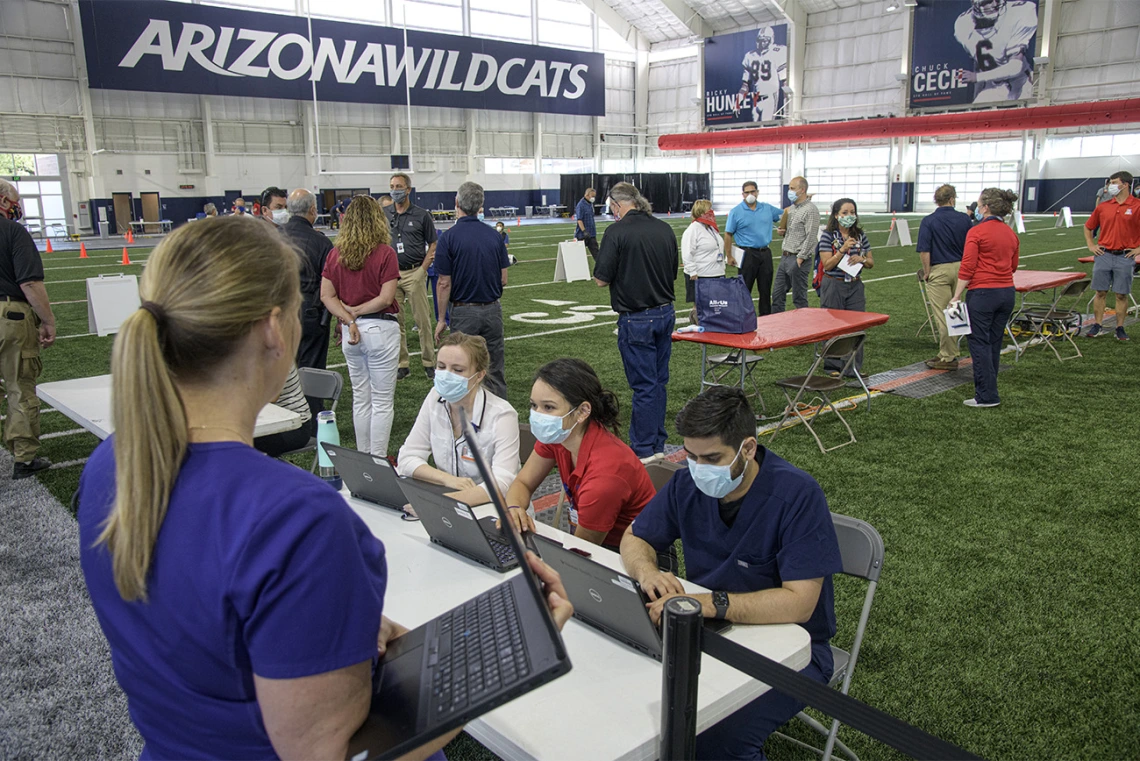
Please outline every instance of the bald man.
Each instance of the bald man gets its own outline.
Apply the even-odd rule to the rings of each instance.
[[[302,299],[302,333],[296,360],[298,367],[326,369],[330,329],[328,315],[319,297],[322,271],[328,254],[334,246],[327,236],[313,227],[317,214],[316,197],[306,188],[297,188],[288,195],[286,208],[291,216],[281,230],[300,252],[302,256],[301,283]],[[314,405],[314,414],[320,410]]]

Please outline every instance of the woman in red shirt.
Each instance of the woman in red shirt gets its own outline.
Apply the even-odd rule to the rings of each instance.
[[[971,329],[968,341],[974,375],[975,397],[964,401],[965,405],[973,407],[996,407],[1000,402],[997,386],[997,377],[1004,333],[1015,304],[1013,276],[1019,262],[1019,239],[1005,221],[1018,197],[1013,191],[987,187],[979,196],[975,217],[978,222],[967,234],[956,290],[950,306],[955,306],[968,287],[966,302]]]
[[[399,274],[396,252],[390,247],[391,236],[387,218],[378,202],[368,196],[357,196],[348,206],[343,217],[336,247],[329,252],[322,275],[321,300],[331,314],[341,322],[342,344],[353,392],[353,418],[357,450],[375,455],[386,456],[394,413],[394,395],[399,355],[400,339],[397,317],[398,307],[394,300]]]
[[[615,395],[602,387],[594,370],[580,359],[564,358],[552,361],[538,370],[531,392],[530,427],[538,442],[507,492],[507,501],[512,519],[520,530],[534,530],[534,524],[526,510],[535,491],[557,464],[570,510],[570,528],[575,536],[617,551],[624,531],[656,493],[648,472],[631,448],[615,434],[618,421],[618,403]]]

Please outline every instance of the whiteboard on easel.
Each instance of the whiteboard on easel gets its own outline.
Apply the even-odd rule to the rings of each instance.
[[[892,220],[889,236],[885,247],[904,246],[909,246],[913,245],[907,220],[897,218]]]
[[[589,280],[591,276],[586,257],[586,251],[584,241],[572,240],[559,243],[554,282],[574,282],[580,280]]]
[[[1073,227],[1071,207],[1066,206],[1062,208],[1061,213],[1056,219],[1055,224],[1055,228],[1066,227],[1064,228],[1069,228]]]
[[[86,282],[88,309],[88,331],[99,336],[105,336],[118,332],[123,321],[140,307],[138,279],[136,275],[112,275],[88,278]]]

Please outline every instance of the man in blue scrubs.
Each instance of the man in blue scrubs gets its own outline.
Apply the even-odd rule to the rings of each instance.
[[[759,282],[759,298],[756,313],[761,316],[772,313],[771,299],[773,279],[773,261],[770,246],[773,235],[773,224],[782,217],[782,210],[770,204],[757,200],[758,187],[755,182],[749,181],[742,185],[742,202],[730,210],[724,234],[725,257],[730,265],[737,266],[732,252],[735,245],[745,251],[740,265],[740,273],[750,294],[754,284]]]
[[[800,673],[826,684],[834,669],[828,641],[835,632],[832,575],[842,569],[840,553],[828,506],[820,486],[812,477],[758,444],[753,413],[744,394],[736,387],[717,386],[690,401],[677,416],[676,427],[688,456],[688,470],[677,472],[627,529],[620,546],[624,565],[652,599],[651,616],[658,621],[665,601],[685,592],[676,577],[657,568],[657,551],[667,551],[678,537],[682,542],[688,579],[714,591],[696,596],[706,616],[746,624],[800,623],[811,635],[811,662]],[[803,702],[771,690],[697,736],[697,759],[764,759],[763,747],[767,736],[804,707]]]

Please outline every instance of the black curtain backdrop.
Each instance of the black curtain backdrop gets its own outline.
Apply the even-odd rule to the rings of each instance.
[[[560,180],[560,202],[571,214],[587,188],[595,186],[597,174],[589,173],[584,174],[562,174]]]
[[[611,188],[622,181],[632,183],[650,203],[655,214],[682,213],[686,205],[702,198],[710,198],[710,179],[708,174],[684,173],[628,173],[624,174],[561,174],[561,203],[572,210],[588,187],[594,187],[597,192],[596,204],[604,204]]]

